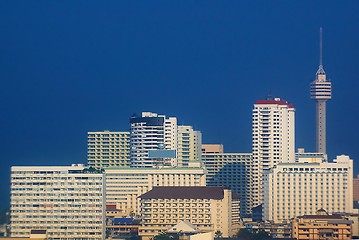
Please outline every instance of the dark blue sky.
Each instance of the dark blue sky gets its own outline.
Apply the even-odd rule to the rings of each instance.
[[[331,160],[338,154],[346,154],[359,162],[358,129],[357,125],[359,102],[357,98],[359,59],[359,1],[247,1],[150,1],[26,1],[2,0],[0,4],[0,170],[1,192],[9,193],[9,170],[11,165],[62,165],[78,162],[86,163],[86,132],[93,130],[128,130],[129,116],[136,112],[153,111],[177,117],[180,123],[189,124],[202,131],[204,143],[224,143],[226,151],[251,152],[251,113],[254,101],[265,97],[268,93],[288,100],[296,106],[296,145],[313,152],[315,148],[315,104],[309,97],[309,82],[314,79],[318,67],[319,37],[319,27],[324,27],[324,67],[333,84],[333,98],[328,104],[328,152]],[[0,199],[0,207],[8,204],[8,196]]]

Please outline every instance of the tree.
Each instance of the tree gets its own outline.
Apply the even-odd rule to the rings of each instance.
[[[215,238],[221,238],[222,236],[222,232],[218,230],[218,231],[215,232]]]

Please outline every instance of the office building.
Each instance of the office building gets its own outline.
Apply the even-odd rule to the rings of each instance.
[[[292,237],[298,240],[316,239],[320,239],[347,240],[352,239],[352,226],[353,222],[342,216],[338,215],[330,215],[323,209],[319,209],[315,215],[307,215],[295,217],[292,221]]]
[[[102,168],[116,166],[116,167],[123,166],[130,166],[130,132],[112,132],[105,130],[107,131],[93,132],[88,132],[88,166],[100,169]]]
[[[293,163],[281,163],[266,171],[263,177],[264,200],[263,207],[263,218],[268,221],[279,222],[303,215],[314,215],[318,209],[323,208],[331,214],[336,213],[353,213],[353,161],[348,156],[342,155],[336,158],[333,162],[317,162],[307,161],[303,159],[301,162]]]
[[[239,225],[239,198],[229,190],[219,187],[154,187],[152,190],[140,196],[141,202],[141,208],[142,224],[139,230],[139,235],[144,239],[150,239],[162,232],[165,232],[182,221],[187,220],[197,228],[204,232],[215,232],[220,231],[223,237],[231,237],[238,231]]]
[[[177,129],[177,139],[178,137],[177,146],[177,161],[178,167],[187,167],[189,162],[192,161],[200,161],[201,159],[201,153],[202,139],[201,132],[199,131],[195,131],[192,126],[178,126]]]
[[[106,200],[107,204],[116,204],[117,208],[122,214],[122,216],[128,216],[131,214],[140,214],[140,208],[138,196],[150,190],[155,186],[206,186],[206,170],[202,167],[200,163],[190,163],[188,167],[184,168],[115,168],[117,167],[109,168],[105,168],[106,178]]]
[[[332,87],[331,82],[326,78],[326,74],[323,67],[322,54],[322,27],[320,30],[320,58],[319,67],[316,74],[316,79],[310,83],[310,98],[316,100],[316,151],[322,153],[326,154],[326,102],[332,98]]]
[[[277,164],[283,162],[294,162],[295,160],[295,110],[293,105],[279,98],[269,99],[265,100],[259,100],[255,102],[253,110],[253,131],[252,135],[253,153],[253,195],[253,207],[259,206],[262,202],[262,177],[263,171],[271,168]]]
[[[85,168],[82,164],[75,164],[71,166],[15,166],[11,168],[11,237],[28,237],[32,231],[46,231],[48,239],[104,239],[105,225],[105,179],[103,173],[99,173]]]
[[[238,195],[241,201],[241,217],[246,217],[251,215],[252,199],[251,190],[252,192],[252,154],[246,153],[223,153],[223,145],[217,144],[218,145],[212,144],[208,145],[203,143],[202,148],[202,160],[207,170],[207,176],[206,178],[207,186],[222,186],[230,189]]]

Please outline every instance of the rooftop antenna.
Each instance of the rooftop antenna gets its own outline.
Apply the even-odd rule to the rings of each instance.
[[[323,48],[322,39],[323,41],[322,37],[323,39],[322,35],[323,31],[322,27],[320,27],[320,59],[318,60],[320,60],[319,64],[320,62],[319,67],[317,73],[317,75],[325,75],[325,72],[323,66],[323,62],[322,58],[323,54]]]
[[[323,41],[322,37],[323,39],[322,35],[323,33],[323,29],[324,28],[320,27],[320,65],[323,66],[322,58],[323,52],[323,48],[322,39]]]

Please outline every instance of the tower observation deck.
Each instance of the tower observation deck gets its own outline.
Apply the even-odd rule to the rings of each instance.
[[[326,101],[332,99],[332,86],[330,81],[326,79],[326,74],[323,67],[322,58],[322,28],[320,28],[320,62],[318,70],[316,74],[316,79],[310,83],[310,97],[316,101],[316,151],[322,153],[326,153]]]

